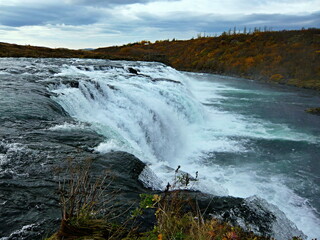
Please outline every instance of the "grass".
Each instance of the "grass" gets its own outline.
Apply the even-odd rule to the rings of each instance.
[[[46,240],[79,240],[92,239],[96,240],[109,239],[136,240],[240,240],[244,239],[249,240],[266,240],[271,238],[256,235],[252,232],[247,232],[240,228],[215,219],[204,219],[204,213],[199,208],[196,201],[187,198],[183,189],[186,189],[190,181],[197,181],[197,177],[191,180],[188,174],[178,174],[179,166],[176,172],[176,177],[174,183],[168,185],[166,190],[160,194],[140,194],[141,200],[139,205],[128,217],[128,221],[123,224],[117,224],[114,219],[112,212],[112,206],[105,209],[106,201],[110,203],[110,199],[112,199],[112,194],[107,193],[106,189],[109,185],[107,182],[108,176],[107,174],[92,180],[90,173],[91,161],[87,161],[84,165],[74,165],[70,159],[67,170],[70,178],[60,183],[59,188],[62,218],[59,231]],[[151,208],[155,212],[156,220],[152,231],[142,232],[137,231],[137,226],[126,223],[134,221],[137,217],[144,217],[144,211]],[[173,188],[179,188],[175,191]],[[292,238],[298,240],[301,238]]]
[[[112,181],[111,176],[105,171],[102,176],[93,178],[90,172],[92,161],[89,159],[82,164],[75,163],[73,159],[68,159],[68,164],[66,170],[68,178],[60,181],[58,190],[60,198],[61,214],[61,223],[58,232],[50,238],[51,240],[58,239],[117,239],[121,238],[120,236],[127,234],[123,226],[117,224],[109,220],[117,218],[114,213],[112,205],[114,194],[107,191]]]
[[[166,192],[161,197],[158,195],[153,195],[153,204],[148,206],[153,206],[156,210],[157,223],[152,231],[143,233],[138,236],[131,235],[124,239],[129,240],[129,239],[142,240],[214,240],[212,239],[221,240],[238,240],[242,239],[253,240],[262,240],[270,238],[255,235],[251,232],[246,232],[239,227],[234,227],[227,223],[214,219],[204,219],[203,215],[200,211],[195,202],[190,199],[186,199],[185,196],[181,190]],[[142,202],[145,202],[147,197],[143,196]],[[188,212],[184,210],[189,207],[192,207]]]

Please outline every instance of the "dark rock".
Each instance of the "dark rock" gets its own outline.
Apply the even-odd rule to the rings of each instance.
[[[119,192],[116,198],[127,203],[117,206],[112,207],[118,208],[118,212],[129,212],[139,206],[140,196],[141,193],[155,194],[160,194],[163,200],[169,204],[175,196],[179,196],[183,203],[182,212],[192,212],[196,215],[199,210],[205,219],[215,218],[235,226],[239,226],[247,231],[252,231],[256,234],[268,237],[272,237],[280,240],[285,239],[289,239],[295,236],[300,236],[304,238],[303,233],[297,229],[295,225],[275,206],[267,203],[265,200],[255,197],[248,198],[246,199],[228,196],[216,196],[196,191],[179,190],[166,192],[153,191],[144,187],[143,183],[139,179],[140,174],[145,171],[146,165],[133,155],[125,152],[112,152],[98,157],[98,161],[94,165],[96,169],[94,172],[98,172],[99,170],[109,168],[115,176],[115,181]],[[142,215],[129,222],[130,226],[136,228],[138,233],[152,230],[156,222],[155,214],[156,209],[145,209]]]
[[[50,69],[47,71],[51,74],[55,74],[59,72],[58,70]]]
[[[129,73],[136,74],[137,76],[138,72],[136,69],[130,67],[128,69]]]
[[[7,145],[3,142],[1,140],[0,145],[0,153],[2,154],[6,154],[8,150],[8,149]]]
[[[116,151],[105,154],[102,154],[98,156],[96,161],[93,167],[101,169],[108,169],[112,170],[113,175],[117,177],[117,184],[118,180],[122,187],[129,188],[131,187],[136,188],[143,188],[143,184],[140,182],[139,177],[140,173],[142,172],[146,165],[140,160],[133,155],[126,152]],[[146,191],[141,191],[144,192]]]
[[[69,83],[72,88],[79,88],[79,82],[77,81],[70,81],[70,83]]]
[[[79,88],[79,82],[76,80],[64,79],[64,80],[60,82],[63,84],[68,85],[73,88]],[[53,84],[55,84],[54,82]]]
[[[76,66],[76,68],[82,71],[91,71],[90,67],[84,66]]]
[[[99,92],[103,94],[103,91],[99,83],[98,82],[94,82],[94,84],[96,88]]]
[[[118,90],[115,86],[108,84],[107,85],[108,87],[113,90]]]
[[[155,210],[151,209],[143,212],[144,214],[134,219],[128,220],[128,216],[130,216],[131,212],[139,206],[140,198],[140,194],[144,193],[153,194],[156,192],[146,188],[139,179],[139,176],[146,166],[145,164],[133,155],[125,152],[116,151],[97,155],[93,163],[92,169],[92,173],[101,176],[101,172],[110,172],[112,176],[108,187],[108,191],[111,191],[112,199],[110,203],[112,210],[114,216],[118,216],[114,220],[119,223],[124,223],[129,228],[135,228],[137,232],[151,231],[156,223]]]
[[[174,197],[174,194],[178,194],[180,199],[184,199],[183,208],[183,212],[193,212],[195,215],[199,209],[203,218],[208,219],[214,218],[224,222],[228,222],[234,226],[239,226],[247,231],[253,231],[255,234],[273,238],[280,240],[289,239],[295,236],[301,236],[302,239],[306,236],[289,220],[286,217],[277,207],[268,203],[264,200],[257,197],[251,197],[246,199],[228,196],[215,196],[201,192],[189,191],[174,191],[169,193],[163,193],[162,197],[166,196],[169,200]]]
[[[156,82],[161,81],[170,82],[178,84],[181,84],[181,82],[175,80],[163,78],[157,78],[155,79],[151,79],[151,81]]]

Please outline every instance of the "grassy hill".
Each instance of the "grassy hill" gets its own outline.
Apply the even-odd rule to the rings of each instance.
[[[151,60],[160,61],[168,64],[179,70],[209,72],[255,79],[259,79],[320,90],[320,29],[311,29],[307,30],[272,32],[258,32],[250,34],[238,34],[230,35],[224,34],[218,37],[204,37],[183,41],[159,41],[152,43],[144,41],[119,47],[102,48],[95,50],[96,53],[113,55],[122,58],[130,57],[141,60]]]
[[[100,48],[92,51],[61,49],[53,49],[40,47],[13,45],[15,44],[0,43],[0,57],[59,57],[68,58],[72,57],[83,58],[121,59],[132,60],[157,61],[167,64],[179,70],[206,72],[270,81],[278,83],[313,89],[320,90],[320,29],[309,29],[307,30],[270,32],[258,32],[247,34],[229,34],[225,33],[218,37],[200,37],[196,39],[186,40],[173,40],[157,41],[153,43],[146,41],[139,42],[117,47]]]

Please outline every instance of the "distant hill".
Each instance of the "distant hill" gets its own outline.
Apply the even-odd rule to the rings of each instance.
[[[232,35],[224,34],[218,37],[202,37],[195,39],[184,41],[170,40],[151,43],[144,41],[119,47],[101,48],[94,51],[101,54],[108,54],[122,58],[128,57],[148,61],[152,60],[166,63],[179,70],[207,72],[264,80],[301,87],[320,90],[320,29],[309,29],[307,30],[271,32],[257,32],[249,34],[236,34]]]
[[[167,64],[179,70],[206,72],[270,81],[279,83],[320,90],[320,29],[309,29],[307,30],[271,32],[258,32],[247,34],[224,34],[218,37],[200,37],[196,39],[186,40],[173,40],[157,41],[153,43],[146,41],[139,42],[117,47],[113,47],[101,48],[89,51],[84,50],[54,49],[40,47],[13,45],[15,44],[0,43],[0,57],[59,57],[68,58],[72,57],[83,58],[121,59],[130,60],[157,61]]]
[[[0,57],[31,57],[42,58],[40,57],[48,58],[52,58],[59,57],[63,58],[76,57],[83,57],[83,51],[74,50],[70,50],[65,48],[60,48],[54,49],[43,47],[38,47],[27,45],[22,45],[3,43],[0,42]]]
[[[93,48],[85,48],[80,50],[87,51],[91,51],[96,49]]]

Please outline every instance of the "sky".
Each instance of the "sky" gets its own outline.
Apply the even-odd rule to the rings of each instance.
[[[315,27],[320,28],[320,0],[191,0],[0,0],[0,42],[51,47],[56,48],[60,47],[73,49],[94,48],[126,44],[144,40],[152,41],[170,39],[190,39],[200,34],[214,36],[230,29],[259,28],[263,29],[265,26],[273,30],[288,30]]]

